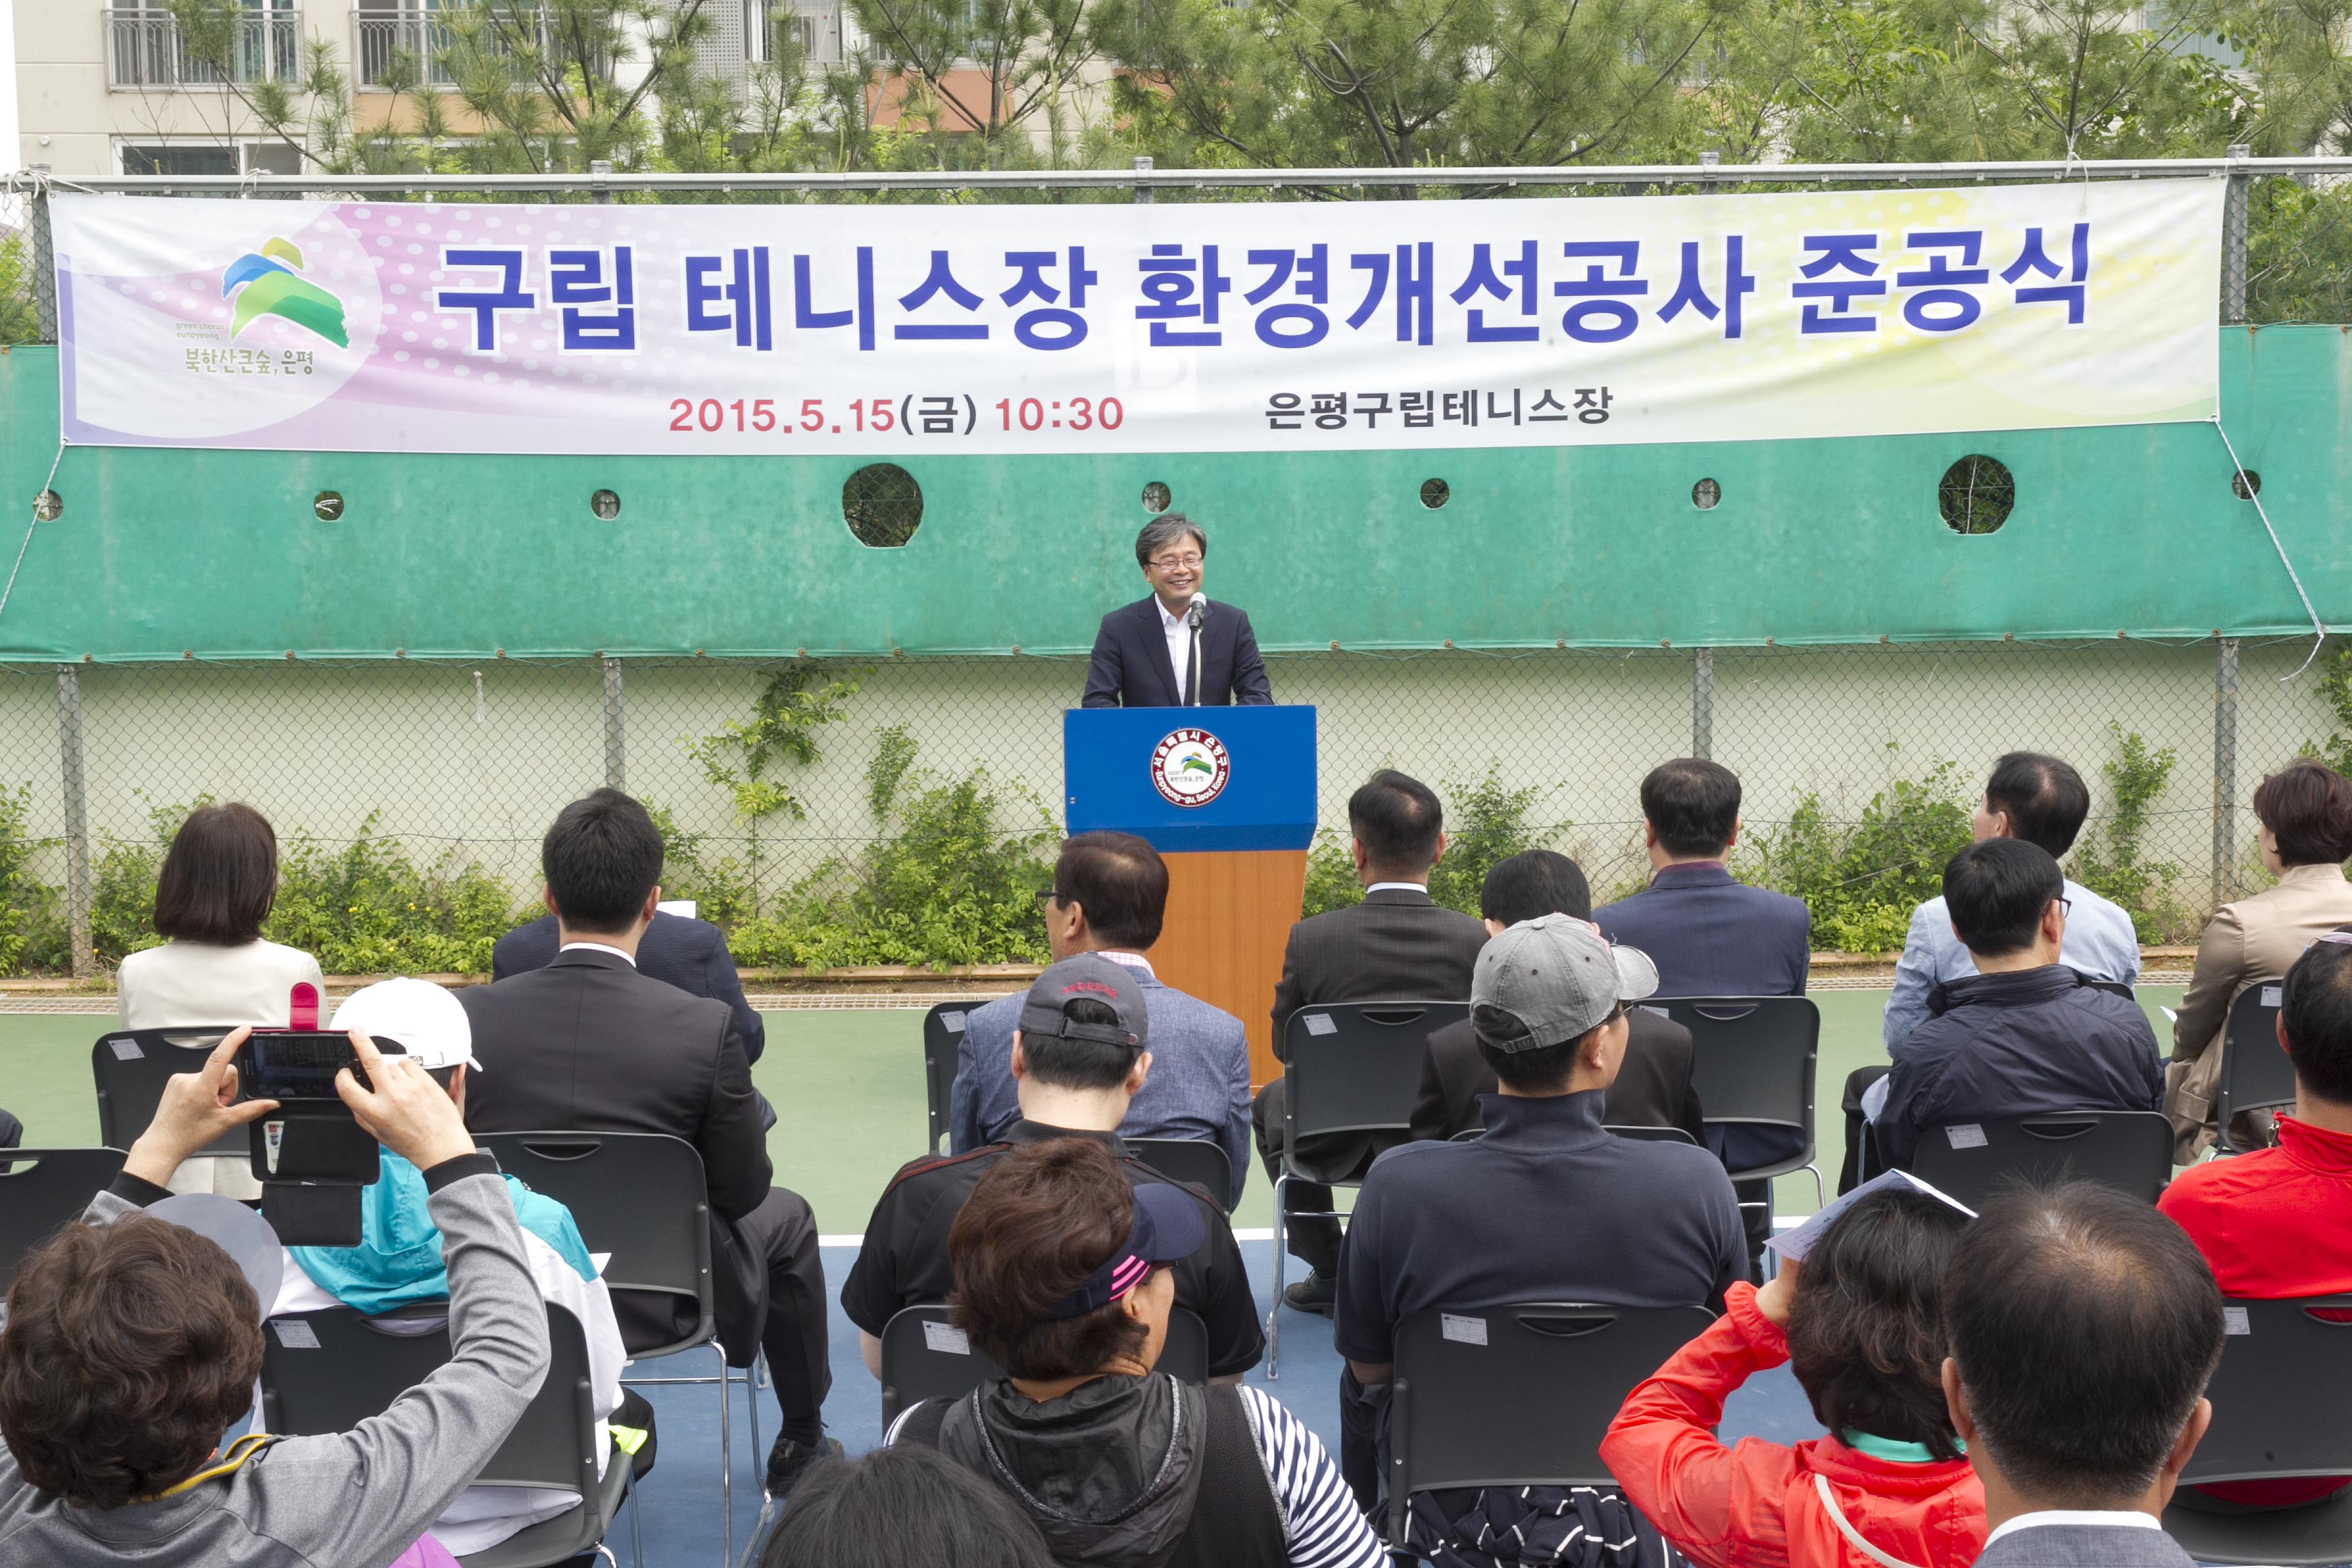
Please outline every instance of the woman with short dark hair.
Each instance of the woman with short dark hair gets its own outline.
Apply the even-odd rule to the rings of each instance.
[[[2352,854],[2352,782],[2316,759],[2302,758],[2264,779],[2252,796],[2263,866],[2278,879],[2274,886],[2217,909],[2201,936],[2190,984],[2174,1021],[2174,1050],[2167,1070],[2166,1111],[2175,1123],[2177,1161],[2184,1164],[2199,1157],[2216,1137],[2216,1109],[2225,1055],[2222,1037],[2231,1006],[2249,986],[2278,981],[2315,939],[2352,921],[2352,884],[2347,884],[2341,863]],[[2273,1134],[2269,1112],[2241,1113],[2231,1135],[2240,1147],[2268,1142]]]
[[[1950,1424],[1939,1378],[1946,1351],[1940,1319],[1940,1283],[1964,1215],[1916,1190],[1869,1193],[1829,1226],[1801,1266],[1788,1261],[1761,1290],[1742,1281],[1727,1292],[1726,1313],[1629,1396],[1601,1443],[1601,1457],[1627,1497],[1679,1552],[1704,1568],[1968,1568],[1983,1546],[1987,1531],[1983,1493]],[[1751,1437],[1727,1448],[1716,1436],[1726,1398],[1747,1380],[1789,1360],[1819,1419],[1832,1434],[1790,1447]]]
[[[950,1231],[955,1324],[1008,1374],[954,1402],[928,1401],[909,1408],[890,1429],[888,1442],[935,1447],[1005,1492],[1041,1532],[1057,1563],[1109,1568],[1379,1568],[1384,1553],[1325,1449],[1300,1422],[1260,1391],[1224,1384],[1202,1389],[1153,1371],[1164,1342],[1174,1288],[1167,1266],[1202,1246],[1206,1224],[1197,1198],[1161,1183],[1133,1187],[1103,1142],[1074,1136],[1026,1146],[1001,1159],[977,1184]]]
[[[152,921],[163,944],[125,954],[116,973],[119,1025],[127,1029],[250,1026],[284,1028],[289,1023],[291,987],[307,983],[324,999],[321,967],[311,954],[262,938],[260,932],[273,905],[278,877],[278,845],[270,823],[250,805],[201,805],[190,812],[173,838],[159,874]],[[260,1194],[241,1153],[233,1160],[200,1157],[190,1162],[172,1183],[173,1191],[215,1191],[245,1200]]]

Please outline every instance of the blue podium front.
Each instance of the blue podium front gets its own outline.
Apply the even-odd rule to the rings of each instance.
[[[1254,1085],[1278,1075],[1269,1016],[1289,929],[1299,916],[1307,855],[1317,826],[1316,710],[1307,705],[1072,710],[1065,715],[1065,808],[1070,833],[1116,830],[1145,838],[1169,866],[1170,895],[1161,937],[1149,953],[1160,979],[1241,1018],[1249,1036]]]

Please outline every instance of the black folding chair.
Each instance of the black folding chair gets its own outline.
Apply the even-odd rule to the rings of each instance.
[[[1820,1016],[1817,1005],[1805,996],[1666,998],[1651,1004],[1690,1030],[1693,1037],[1693,1081],[1708,1126],[1780,1127],[1801,1134],[1801,1149],[1786,1158],[1727,1173],[1734,1182],[1764,1181],[1803,1169],[1813,1176],[1818,1202],[1826,1200],[1822,1175],[1813,1163],[1815,1152],[1814,1100]],[[1763,1206],[1769,1218],[1771,1210],[1769,1184]]]
[[[2173,1132],[2169,1120],[2157,1111],[2091,1110],[2045,1113],[1977,1123],[1957,1123],[1927,1131],[1919,1142],[1911,1173],[1969,1206],[1979,1209],[2006,1182],[2020,1181],[2042,1186],[2064,1179],[2088,1179],[2151,1204],[2159,1196],[2172,1172]]]
[[[1466,1002],[1397,1000],[1318,1005],[1300,1008],[1288,1018],[1285,1030],[1284,1157],[1274,1192],[1273,1305],[1268,1316],[1266,1376],[1278,1379],[1278,1343],[1286,1252],[1286,1187],[1292,1180],[1337,1186],[1361,1184],[1353,1170],[1323,1169],[1300,1154],[1301,1141],[1332,1133],[1359,1131],[1407,1136],[1428,1050],[1426,1036],[1468,1016]]]
[[[1128,1152],[1163,1176],[1203,1187],[1221,1209],[1229,1213],[1234,1209],[1232,1163],[1222,1145],[1206,1140],[1182,1139],[1123,1139]]]
[[[2086,977],[2085,982],[2090,987],[2099,989],[2129,1000],[2137,1000],[2136,993],[2132,985],[2126,983],[2103,979],[2091,979]]]
[[[1405,1542],[1410,1496],[1416,1492],[1459,1487],[1554,1485],[1615,1486],[1598,1453],[1600,1441],[1629,1393],[1713,1321],[1705,1308],[1639,1309],[1585,1303],[1524,1303],[1463,1311],[1432,1309],[1408,1316],[1396,1333],[1390,1460],[1385,1483],[1392,1543]]]
[[[882,1337],[882,1419],[885,1431],[905,1409],[929,1398],[956,1399],[1004,1373],[988,1356],[970,1345],[963,1331],[952,1326],[950,1307],[944,1303],[919,1303],[898,1310],[887,1323]],[[1162,1351],[1156,1368],[1193,1384],[1206,1384],[1209,1373],[1208,1336],[1202,1319],[1187,1309],[1172,1308]]]
[[[0,1292],[5,1290],[23,1257],[83,1212],[98,1192],[109,1185],[121,1171],[128,1155],[116,1148],[0,1150]]]
[[[2240,1112],[2292,1105],[2296,1096],[2293,1063],[2280,1045],[2276,1032],[2284,981],[2271,979],[2255,982],[2241,991],[2231,1005],[2219,1047],[2224,1051],[2216,1100],[2217,1142],[2226,1153],[2246,1152],[2232,1137],[2231,1124]]]
[[[936,1154],[944,1151],[950,1135],[950,1109],[952,1085],[958,1070],[960,1046],[969,1013],[975,1005],[960,1001],[933,1006],[923,1016],[922,1036],[925,1067],[929,1152]]]
[[[208,1054],[237,1026],[218,1025],[137,1030],[112,1029],[99,1038],[91,1049],[101,1141],[107,1146],[127,1150],[151,1123],[169,1079],[201,1069]],[[231,1157],[244,1162],[249,1155],[250,1142],[248,1130],[240,1125],[191,1157]]]
[[[2352,1295],[2295,1300],[2231,1301],[2224,1305],[2229,1325],[2221,1361],[2206,1391],[2213,1405],[2213,1420],[2181,1477],[2183,1490],[2197,1483],[2291,1478],[2352,1476],[2352,1424],[2344,1415],[2352,1405]],[[2204,1512],[2178,1492],[2161,1521],[2167,1531],[2198,1562],[2230,1564],[2333,1564],[2352,1562],[2352,1492],[2304,1507],[2247,1513]]]
[[[755,1464],[761,1461],[757,1365],[736,1376],[716,1335],[709,1211],[703,1164],[692,1144],[666,1134],[549,1131],[475,1134],[476,1144],[494,1153],[502,1170],[569,1208],[590,1251],[611,1253],[604,1274],[622,1326],[625,1348],[633,1361],[646,1362],[708,1346],[720,1357],[717,1377],[629,1377],[631,1384],[719,1386],[724,1563],[732,1563],[730,1387],[750,1384],[751,1434]],[[647,1321],[677,1322],[690,1307],[693,1325],[665,1339],[645,1326]]]
[[[615,1447],[601,1457],[596,1445],[593,1386],[583,1331],[567,1309],[546,1305],[551,1354],[545,1382],[497,1452],[471,1483],[479,1487],[552,1489],[578,1493],[581,1505],[460,1560],[470,1568],[542,1568],[598,1549],[630,1489],[631,1458]],[[343,1433],[382,1412],[450,1360],[448,1331],[395,1320],[428,1315],[407,1308],[387,1322],[370,1319],[350,1308],[339,1307],[282,1316],[266,1324],[261,1380],[266,1430],[289,1436]],[[638,1538],[635,1561],[644,1562]]]

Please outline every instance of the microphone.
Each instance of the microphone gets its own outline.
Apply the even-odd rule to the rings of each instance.
[[[1196,633],[1203,625],[1203,611],[1201,603],[1196,599],[1190,606],[1187,616],[1188,626]]]
[[[1184,706],[1198,703],[1202,658],[1200,637],[1203,622],[1203,612],[1201,601],[1196,597],[1189,607],[1186,618],[1191,633],[1186,689],[1181,694]]]

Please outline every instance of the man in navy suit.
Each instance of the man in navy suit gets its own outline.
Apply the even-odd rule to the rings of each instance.
[[[1081,704],[1088,708],[1272,703],[1269,682],[1246,614],[1235,606],[1210,601],[1201,591],[1206,549],[1205,532],[1181,513],[1169,513],[1150,522],[1138,536],[1135,553],[1152,595],[1102,617]]]

